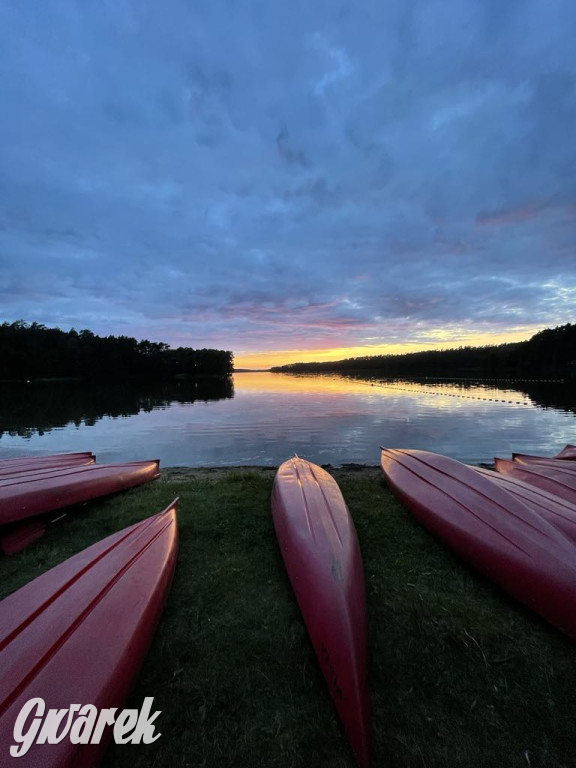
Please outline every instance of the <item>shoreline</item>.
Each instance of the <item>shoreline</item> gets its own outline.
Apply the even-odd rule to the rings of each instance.
[[[197,478],[201,479],[218,478],[228,473],[254,475],[261,477],[267,477],[278,471],[278,466],[258,465],[235,465],[196,467],[174,465],[176,466],[160,467],[161,475],[159,479],[168,482],[175,482]],[[346,479],[360,474],[366,478],[380,477],[384,479],[380,465],[364,464],[351,462],[339,465],[325,464],[319,465],[323,469],[338,478]],[[481,462],[471,465],[494,470],[494,463]]]
[[[196,478],[207,479],[211,477],[218,479],[223,475],[230,473],[241,475],[243,474],[261,477],[267,477],[278,471],[278,466],[258,465],[227,465],[223,466],[193,467],[187,466],[178,466],[160,467],[161,473],[160,480],[174,482]],[[366,476],[382,476],[380,465],[372,465],[352,463],[346,463],[341,465],[324,464],[319,466],[326,471],[341,477],[346,477],[360,473]]]

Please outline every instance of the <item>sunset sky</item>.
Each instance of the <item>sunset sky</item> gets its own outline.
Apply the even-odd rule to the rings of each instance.
[[[24,320],[190,346],[232,349],[239,367],[525,339],[541,328],[576,321],[576,4],[571,0],[406,0],[355,2],[139,0],[1,0],[0,11],[0,321]]]

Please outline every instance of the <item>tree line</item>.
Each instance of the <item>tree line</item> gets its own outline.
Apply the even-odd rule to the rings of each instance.
[[[472,376],[495,377],[512,376],[516,377],[567,376],[576,376],[576,324],[568,324],[540,331],[526,341],[476,347],[467,346],[445,350],[430,350],[397,355],[382,355],[350,358],[331,362],[296,363],[272,368],[272,372],[304,373],[373,371],[385,376]]]
[[[233,352],[211,349],[195,349],[184,347],[173,349],[166,343],[141,340],[126,336],[99,336],[87,329],[64,331],[58,328],[48,328],[36,322],[31,324],[19,320],[11,323],[5,322],[0,325],[0,380],[23,380],[42,378],[78,377],[94,379],[113,376],[163,377],[176,375],[195,376],[211,375],[229,376],[233,369]]]

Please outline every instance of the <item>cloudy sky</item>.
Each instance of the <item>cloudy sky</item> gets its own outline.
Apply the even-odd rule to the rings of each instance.
[[[240,365],[270,362],[527,338],[538,329],[576,320],[576,4],[571,0],[366,0],[362,2],[243,0],[0,0],[0,318],[166,341],[172,344],[232,349]]]

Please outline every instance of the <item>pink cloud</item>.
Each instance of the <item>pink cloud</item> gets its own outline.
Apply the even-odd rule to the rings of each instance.
[[[478,213],[475,220],[477,226],[501,226],[514,225],[519,223],[537,218],[540,213],[547,205],[542,202],[532,202],[516,208],[502,208],[498,210],[488,211]]]

